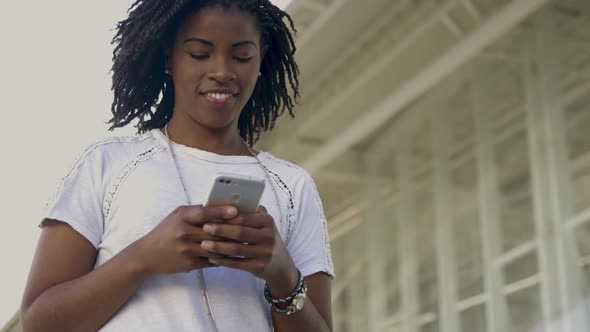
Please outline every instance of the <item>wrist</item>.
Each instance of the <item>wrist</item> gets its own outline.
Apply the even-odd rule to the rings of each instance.
[[[294,290],[297,285],[298,281],[298,273],[297,269],[294,264],[290,263],[288,267],[282,271],[272,278],[266,280],[270,290],[272,296],[277,298],[284,297],[288,295]]]
[[[272,295],[270,288],[268,284],[265,287],[264,296],[268,303],[271,304],[271,307],[274,311],[284,315],[290,315],[295,313],[302,309],[306,301],[306,294],[307,290],[304,279],[300,271],[301,270],[296,269],[298,274],[296,287],[286,296],[280,297],[276,297]]]
[[[150,277],[153,273],[151,268],[148,263],[146,259],[145,260],[146,255],[142,255],[141,241],[137,241],[133,243],[124,250],[126,258],[127,264],[126,264],[131,274],[132,274],[142,279],[146,279]]]

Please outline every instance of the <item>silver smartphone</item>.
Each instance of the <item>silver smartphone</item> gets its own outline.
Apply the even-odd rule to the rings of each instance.
[[[262,195],[265,187],[265,183],[264,179],[245,175],[228,173],[219,173],[214,177],[205,206],[231,205],[236,207],[239,212],[248,213],[252,213],[257,211],[259,206]]]

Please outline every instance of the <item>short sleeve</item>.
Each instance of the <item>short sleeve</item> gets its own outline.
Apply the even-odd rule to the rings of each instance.
[[[320,197],[313,180],[306,172],[305,178],[297,193],[296,210],[297,219],[295,228],[287,247],[296,265],[304,276],[308,276],[317,272],[325,272],[333,278],[335,277],[327,226],[327,221],[325,217]]]
[[[61,181],[56,192],[48,201],[45,207],[45,218],[58,220],[66,223],[92,243],[96,249],[100,243],[103,231],[102,199],[104,196],[103,175],[103,162],[99,149],[95,146],[89,146],[76,161],[70,170]],[[43,222],[38,226],[43,228]]]

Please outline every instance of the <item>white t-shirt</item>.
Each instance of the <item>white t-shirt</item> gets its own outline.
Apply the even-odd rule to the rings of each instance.
[[[114,137],[101,140],[89,146],[62,180],[56,194],[47,205],[46,217],[65,222],[91,242],[99,250],[96,266],[100,266],[129,245],[149,232],[179,205],[186,205],[186,198],[169,151],[167,138],[158,130],[154,129],[143,134],[130,137]],[[260,152],[258,157],[268,171],[280,201],[278,205],[268,182],[261,202],[272,216],[292,258],[304,276],[322,271],[334,277],[327,226],[319,196],[312,178],[302,168],[277,158],[266,152]],[[210,331],[211,327],[196,271],[185,273],[158,275],[147,280],[120,310],[100,331],[132,331],[155,332]],[[271,331],[270,308],[263,296],[264,281],[242,271],[221,267],[204,269],[208,292],[215,320],[220,331]],[[253,156],[224,156],[173,143],[180,169],[193,205],[203,204],[213,177],[218,172],[238,173],[267,178]],[[283,212],[280,221],[279,204]]]

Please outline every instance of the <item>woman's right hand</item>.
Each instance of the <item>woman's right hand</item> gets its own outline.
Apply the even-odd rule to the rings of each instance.
[[[201,205],[179,206],[171,213],[157,226],[149,233],[137,241],[135,245],[139,250],[138,255],[144,271],[149,275],[164,274],[186,272],[196,269],[216,266],[208,262],[208,258],[219,258],[219,255],[208,252],[201,248],[201,242],[207,240],[220,240],[216,237],[203,232],[202,225],[210,221],[234,218],[237,214],[237,209],[232,206],[224,206],[206,207]]]

